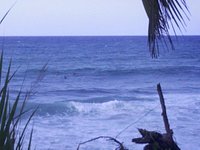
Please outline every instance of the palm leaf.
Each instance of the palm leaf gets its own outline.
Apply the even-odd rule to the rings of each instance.
[[[159,41],[160,41],[165,44],[165,45],[168,49],[168,46],[166,45],[170,45],[172,49],[174,49],[173,42],[171,37],[168,31],[172,28],[176,36],[175,25],[181,32],[181,28],[185,28],[186,24],[184,18],[188,18],[187,14],[189,11],[187,6],[185,0],[142,0],[147,15],[149,19],[148,36],[148,40],[149,48],[152,57],[157,57],[159,54]]]

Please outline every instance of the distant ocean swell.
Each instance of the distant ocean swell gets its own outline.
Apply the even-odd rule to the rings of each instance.
[[[120,76],[133,75],[137,76],[137,75],[156,74],[170,75],[173,74],[182,74],[193,73],[200,74],[200,67],[198,66],[164,66],[162,67],[146,67],[138,68],[138,67],[126,69],[117,69],[109,68],[111,69],[97,68],[86,68],[68,69],[58,69],[60,70],[52,69],[48,69],[47,71],[48,75],[62,75],[66,77],[66,78],[70,76],[76,77],[83,76]],[[30,69],[26,70],[28,74],[32,75],[36,75],[40,74],[42,70],[40,69]]]

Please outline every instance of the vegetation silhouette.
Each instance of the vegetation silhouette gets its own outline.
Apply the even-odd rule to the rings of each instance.
[[[185,0],[142,0],[143,4],[144,7],[149,20],[148,33],[148,38],[149,50],[151,54],[152,57],[155,58],[159,55],[159,41],[164,44],[167,48],[168,50],[168,46],[169,44],[173,50],[174,48],[173,41],[170,35],[169,30],[172,28],[175,35],[176,35],[176,31],[175,27],[176,27],[182,32],[181,28],[185,28],[186,26],[185,19],[183,18],[187,18],[189,21],[188,13],[190,13]]]

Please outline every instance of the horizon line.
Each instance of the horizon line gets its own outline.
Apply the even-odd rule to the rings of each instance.
[[[148,35],[3,35],[5,36],[0,35],[0,38],[7,37],[148,37]],[[190,34],[192,35],[171,35],[171,37],[178,37],[193,36],[200,36],[200,35],[194,35]]]

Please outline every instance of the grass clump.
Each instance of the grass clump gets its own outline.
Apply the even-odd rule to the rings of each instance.
[[[28,96],[28,92],[22,99],[21,92],[22,94],[21,89],[18,93],[16,97],[12,103],[11,103],[9,95],[10,95],[9,87],[10,83],[16,72],[15,72],[11,74],[11,61],[10,61],[4,78],[3,75],[3,53],[2,51],[0,58],[0,150],[22,150],[24,146],[24,144],[25,134],[29,123],[36,111],[36,110],[32,111],[22,129],[19,130],[20,123],[24,114],[31,110],[25,110],[25,106]],[[31,144],[33,132],[33,128],[30,134],[29,140],[26,147],[29,150],[31,149]]]

